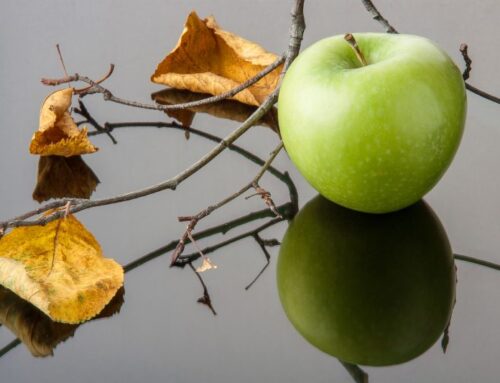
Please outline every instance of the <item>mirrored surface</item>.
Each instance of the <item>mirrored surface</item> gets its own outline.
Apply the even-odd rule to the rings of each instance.
[[[118,382],[138,381],[207,382],[351,382],[352,375],[364,377],[355,366],[342,363],[308,343],[294,328],[283,311],[276,284],[276,262],[280,247],[271,245],[282,239],[288,227],[287,220],[276,220],[260,197],[240,198],[201,221],[194,232],[202,249],[224,244],[208,254],[218,268],[202,273],[216,317],[207,306],[203,287],[191,268],[170,268],[170,256],[186,226],[176,217],[194,214],[243,187],[255,176],[261,166],[236,150],[228,150],[176,189],[130,202],[87,210],[77,216],[98,239],[105,254],[126,267],[126,296],[118,314],[83,324],[68,339],[57,344],[51,357],[35,358],[6,323],[0,328],[0,374],[2,382],[82,382],[93,381]],[[51,90],[39,84],[42,77],[61,77],[63,73],[54,45],[60,43],[67,69],[98,79],[112,63],[116,64],[115,72],[105,84],[118,96],[150,103],[151,95],[164,89],[148,80],[159,61],[175,46],[188,13],[194,8],[202,18],[212,13],[223,28],[257,42],[271,52],[282,53],[288,41],[290,1],[155,1],[29,2],[6,0],[0,14],[0,100],[0,175],[0,221],[38,207],[32,197],[37,177],[38,157],[28,155],[29,140],[37,127],[40,105]],[[500,156],[499,106],[469,93],[467,122],[463,141],[451,168],[426,199],[445,228],[453,253],[500,263],[500,205],[498,201]],[[449,332],[449,345],[444,354],[439,341],[413,361],[389,367],[361,367],[372,382],[498,382],[500,305],[495,304],[500,288],[499,271],[457,259],[456,303]],[[104,134],[90,137],[100,151],[82,157],[101,182],[91,198],[102,198],[142,188],[168,178],[190,165],[213,147],[214,140],[193,132],[187,141],[183,129],[160,126],[173,120],[163,113],[129,108],[104,102],[99,94],[83,98],[86,107],[99,124],[145,122],[153,124],[129,124],[112,132],[117,144]],[[474,63],[470,82],[494,94],[500,94],[497,72],[499,34],[497,25],[500,4],[494,0],[477,3],[417,1],[402,5],[398,2],[382,0],[375,3],[400,31],[426,36],[440,44],[461,67],[460,43],[467,42]],[[359,1],[306,1],[305,11],[307,26],[303,47],[329,35],[359,31],[382,31]],[[288,171],[297,191],[300,208],[317,194],[292,166],[284,152],[273,163],[278,172],[265,174],[261,182],[285,218],[295,210],[293,189],[284,174]],[[255,126],[236,143],[264,160],[279,142],[275,132],[267,126]],[[221,138],[229,134],[239,123],[204,113],[195,114],[192,127]],[[258,237],[265,242],[265,251],[252,232],[264,226]],[[247,289],[266,264],[266,252],[271,262],[257,280]],[[198,253],[195,247],[186,247],[185,255]]]

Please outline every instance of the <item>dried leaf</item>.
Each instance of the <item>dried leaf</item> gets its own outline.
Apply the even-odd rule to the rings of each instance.
[[[98,150],[88,139],[86,127],[80,130],[72,118],[68,111],[71,105],[71,101],[73,93],[72,87],[52,92],[45,100],[40,111],[40,118],[39,129],[33,135],[30,147],[30,154],[47,155],[57,155],[66,157],[92,153]]]
[[[113,260],[104,258],[99,244],[90,232],[73,216],[69,216],[53,221],[44,226],[22,227],[14,229],[0,240],[0,284],[4,286],[31,303],[55,321],[67,323],[80,323],[96,316],[112,298],[123,284],[123,268]]]
[[[164,112],[168,115],[168,116],[173,118],[180,122],[183,127],[191,127],[193,121],[195,116],[196,112],[191,109],[181,109],[179,110],[168,110]],[[172,90],[175,91],[180,91],[182,90],[170,89],[165,89],[168,91]],[[154,100],[157,102],[162,104],[166,104],[156,99]],[[192,94],[196,94],[198,93],[194,93]],[[172,104],[174,103],[169,103]]]
[[[211,269],[217,269],[217,267],[208,257],[204,256],[203,255],[203,260],[201,265],[197,268],[196,269],[197,272],[200,273],[207,271]]]
[[[195,12],[191,12],[188,17],[182,34],[175,48],[158,66],[151,78],[153,82],[170,86],[179,89],[185,89],[195,92],[216,95],[226,92],[250,79],[271,64],[278,58],[275,54],[268,52],[258,45],[229,32],[220,29],[213,17],[201,20]],[[232,98],[243,103],[256,106],[260,105],[277,86],[282,66],[280,66],[253,85],[237,94]]]
[[[33,193],[33,199],[39,202],[45,201],[51,198],[62,198],[66,197],[79,198],[89,198],[95,190],[97,185],[100,181],[92,170],[83,160],[81,156],[64,157],[58,156],[41,156],[39,160],[37,184]]]
[[[52,355],[55,347],[62,342],[73,336],[79,325],[54,322],[46,315],[28,302],[20,298],[15,294],[9,290],[0,286],[0,323],[8,328],[22,341],[34,357],[44,357]],[[124,301],[123,297],[124,293],[124,289],[122,287],[111,301],[99,315],[96,319],[108,317],[118,313]]]
[[[167,115],[178,120],[185,126],[190,126],[196,112],[209,114],[215,117],[241,122],[245,121],[258,107],[248,105],[234,100],[223,100],[218,102],[204,105],[197,106],[192,108],[181,110],[166,110]],[[152,99],[157,103],[167,105],[197,101],[210,96],[210,95],[175,89],[165,89],[151,95]],[[269,127],[276,132],[279,132],[276,108],[273,108],[260,119],[258,124],[264,125]],[[189,124],[185,125],[186,116],[190,117]]]

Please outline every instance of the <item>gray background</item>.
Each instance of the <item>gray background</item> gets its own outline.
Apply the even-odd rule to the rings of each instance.
[[[247,382],[264,381],[287,382],[350,382],[350,377],[338,362],[307,344],[287,321],[278,302],[274,274],[276,249],[272,249],[273,263],[258,283],[248,292],[242,290],[263,264],[263,257],[254,241],[248,240],[222,250],[212,257],[220,268],[205,275],[219,316],[213,317],[206,308],[194,302],[202,290],[191,272],[168,268],[168,256],[157,259],[126,275],[126,301],[119,316],[87,324],[77,330],[75,337],[58,346],[52,359],[34,359],[22,345],[0,359],[1,382],[138,382]],[[45,1],[41,2],[2,0],[0,12],[0,220],[9,218],[37,205],[30,198],[36,175],[37,158],[28,154],[29,139],[37,127],[40,104],[50,90],[39,84],[39,78],[63,75],[53,45],[60,42],[68,70],[98,78],[112,61],[118,67],[107,85],[117,96],[147,101],[151,92],[162,88],[148,81],[159,60],[175,45],[187,15],[193,8],[203,17],[213,13],[221,26],[278,53],[286,48],[291,1]],[[500,203],[498,199],[500,177],[498,173],[500,134],[498,123],[500,107],[469,93],[469,106],[466,130],[461,148],[445,177],[426,198],[442,220],[455,251],[499,262]],[[167,191],[138,201],[83,212],[78,216],[96,236],[107,255],[124,264],[178,237],[184,228],[175,217],[193,213],[244,185],[258,169],[235,154],[225,153],[174,192]],[[393,368],[367,368],[372,382],[498,382],[500,354],[499,307],[500,277],[495,271],[459,262],[458,304],[454,313],[449,351],[444,356],[438,345],[414,361]],[[474,62],[471,83],[494,94],[500,94],[498,77],[500,1],[475,1],[379,1],[377,5],[400,31],[431,37],[462,66],[458,48],[461,42],[468,42]],[[104,135],[93,139],[100,151],[84,158],[103,181],[94,195],[95,199],[139,188],[163,180],[189,165],[212,147],[210,143],[195,137],[186,142],[180,132],[145,129],[116,132],[119,145],[115,146]],[[306,2],[307,29],[303,46],[330,35],[356,31],[382,31],[358,1],[334,1],[312,0]],[[99,121],[166,120],[160,112],[147,112],[104,103],[98,95],[87,99],[87,105]],[[239,142],[264,157],[278,141],[271,131],[256,127]],[[259,199],[240,200],[201,223],[200,229],[262,207]],[[300,190],[301,206],[316,194],[301,178],[283,153],[276,161],[277,168],[290,171]],[[193,126],[221,135],[227,135],[236,124],[198,115]],[[286,200],[286,188],[267,175],[262,182],[278,203]],[[286,223],[267,231],[266,237],[282,237]],[[5,328],[0,329],[1,346],[14,338]]]

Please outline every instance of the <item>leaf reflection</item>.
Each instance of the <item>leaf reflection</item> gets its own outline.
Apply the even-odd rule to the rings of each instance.
[[[4,287],[0,286],[0,323],[6,327],[16,335],[19,342],[14,341],[5,347],[0,352],[0,357],[22,342],[29,350],[34,357],[44,357],[53,355],[53,351],[58,344],[73,336],[77,328],[81,326],[56,322],[53,321],[46,315],[30,303],[20,298],[15,294]],[[98,316],[93,320],[110,317],[119,312],[124,300],[124,290],[122,287],[110,302]]]
[[[100,181],[93,171],[84,161],[81,156],[64,157],[62,156],[41,156],[39,160],[37,182],[36,186],[33,192],[33,197],[36,201],[41,202],[54,198],[81,198],[88,199],[95,190],[97,185]]]
[[[257,108],[232,100],[223,100],[213,104],[202,105],[188,109],[176,110],[167,110],[166,113],[171,117],[176,119],[185,126],[191,126],[195,113],[206,113],[218,118],[228,119],[239,122],[245,121]],[[155,102],[166,105],[196,101],[206,98],[211,95],[169,88],[152,94],[151,97]],[[276,132],[279,131],[277,119],[277,110],[274,108],[260,120],[260,124],[267,126]]]

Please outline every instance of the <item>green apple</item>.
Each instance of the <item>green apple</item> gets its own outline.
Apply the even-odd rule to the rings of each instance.
[[[342,35],[320,40],[300,54],[286,73],[279,93],[278,116],[282,138],[289,156],[306,180],[325,197],[343,206],[364,212],[379,213],[391,212],[415,203],[436,184],[450,164],[461,140],[466,112],[466,95],[463,80],[459,70],[448,55],[426,38],[409,35],[362,33],[354,35],[368,65],[363,65]]]
[[[379,366],[403,363],[420,355],[435,343],[449,322],[454,302],[456,279],[454,261],[446,234],[437,217],[425,203],[421,202],[400,211],[384,215],[364,214],[344,208],[318,196],[308,203],[292,221],[283,239],[277,265],[277,281],[280,300],[288,318],[301,335],[319,349],[346,362],[355,364]]]

